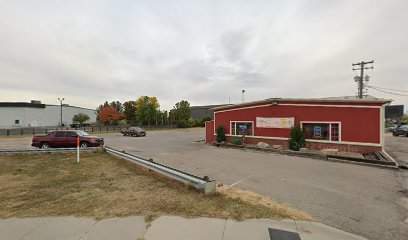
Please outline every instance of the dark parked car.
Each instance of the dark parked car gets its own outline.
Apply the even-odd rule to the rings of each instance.
[[[80,147],[96,147],[103,146],[104,142],[103,138],[92,136],[85,132],[80,130],[58,130],[43,136],[34,136],[32,140],[31,146],[41,148],[56,148],[60,147],[65,148],[77,147],[77,137],[79,137],[80,143]]]
[[[83,124],[77,123],[74,123],[70,124],[70,127],[73,128],[86,127],[90,125],[89,123],[81,123]]]
[[[131,127],[129,128],[125,128],[121,129],[121,134],[122,132],[123,136],[134,136],[138,137],[141,136],[146,136],[146,131],[144,130],[139,127]]]
[[[403,135],[407,137],[408,137],[408,125],[402,125],[397,128],[393,130],[393,136],[398,136]]]

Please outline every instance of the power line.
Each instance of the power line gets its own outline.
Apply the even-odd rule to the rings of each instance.
[[[408,95],[404,94],[401,94],[387,91],[379,89],[375,87],[371,86],[365,86],[367,87],[375,90],[378,91],[389,94],[395,95],[408,97]]]
[[[392,91],[403,92],[408,92],[407,90],[399,90],[386,88],[375,86],[371,86],[365,85],[368,87],[378,88],[379,89]]]

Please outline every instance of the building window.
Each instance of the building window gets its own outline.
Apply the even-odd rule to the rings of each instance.
[[[253,122],[241,122],[235,121],[230,123],[231,131],[231,135],[248,135],[253,136]]]
[[[302,123],[302,128],[305,134],[307,140],[308,139],[318,140],[333,141],[340,141],[340,132],[339,123]]]
[[[15,124],[20,124],[20,121],[19,120],[15,120]]]
[[[337,123],[331,123],[331,139],[329,140],[334,141],[339,141],[339,124]]]

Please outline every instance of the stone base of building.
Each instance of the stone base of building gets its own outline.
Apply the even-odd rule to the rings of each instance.
[[[306,142],[306,148],[312,150],[335,149],[340,152],[349,152],[364,153],[377,152],[382,150],[382,147],[376,146],[366,146],[362,145],[344,144],[328,143]],[[270,145],[271,148],[276,147],[274,148],[288,149],[288,140],[270,139],[262,138],[246,137],[244,141],[245,144],[250,144],[255,145],[260,142],[264,142]],[[237,138],[235,137],[227,136],[227,142],[230,143],[232,138]]]

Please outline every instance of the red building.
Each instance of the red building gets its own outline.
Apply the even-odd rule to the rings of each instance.
[[[214,120],[206,123],[206,142],[212,142],[216,139],[215,128],[223,125],[229,143],[232,137],[246,135],[245,144],[256,144],[260,142],[265,142],[271,145],[280,145],[284,148],[288,148],[288,141],[292,126],[300,126],[306,134],[306,148],[315,150],[322,149],[336,149],[343,152],[357,152],[361,153],[381,151],[384,145],[384,107],[390,104],[391,100],[371,98],[358,99],[354,97],[343,97],[339,98],[287,99],[274,98],[258,101],[213,108],[214,114]]]

